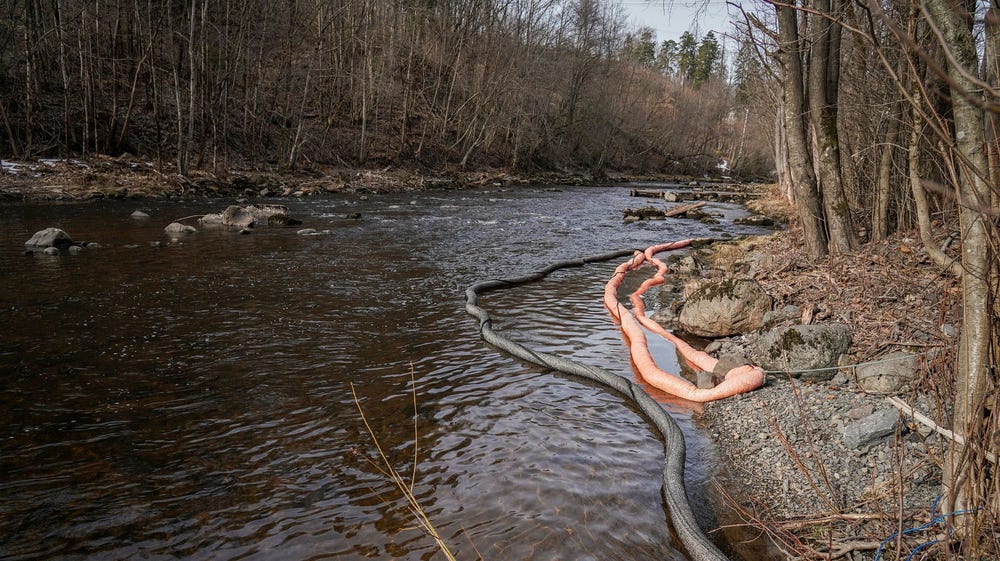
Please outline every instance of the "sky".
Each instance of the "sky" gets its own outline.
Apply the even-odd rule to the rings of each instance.
[[[721,35],[730,31],[729,17],[725,0],[617,0],[629,17],[630,24],[636,27],[651,27],[656,31],[657,43],[670,39],[678,40],[682,33],[688,30],[700,38],[710,31],[714,31],[721,41]]]

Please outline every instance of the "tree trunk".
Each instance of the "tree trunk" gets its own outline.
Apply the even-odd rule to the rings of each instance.
[[[63,23],[62,11],[59,0],[53,0],[52,6],[55,22],[59,53],[58,57],[59,61],[59,68],[62,81],[63,121],[63,135],[61,152],[64,158],[68,158],[71,150],[71,124],[70,120],[69,99],[70,86],[67,65],[67,59]]]
[[[839,86],[839,61],[833,61],[834,56],[839,56],[839,45],[832,44],[835,38],[839,41],[840,34],[832,31],[838,24],[832,21],[835,16],[831,8],[830,0],[812,0],[814,12],[810,19],[812,39],[809,64],[808,95],[810,122],[816,155],[817,183],[822,200],[829,238],[829,250],[834,253],[843,253],[851,251],[857,246],[857,237],[853,227],[849,208],[842,181],[837,120],[836,91]]]
[[[920,161],[921,163],[920,143],[923,133],[923,123],[918,109],[914,108],[912,112],[912,126],[908,149],[908,167],[909,181],[915,204],[920,237],[924,246],[932,260],[939,266],[960,278],[963,270],[958,262],[948,258],[936,244],[932,234],[929,206],[921,180]],[[919,99],[918,93],[913,99]]]
[[[892,192],[891,185],[892,169],[901,123],[901,103],[894,103],[883,144],[878,169],[876,192],[872,221],[872,240],[884,240],[888,235],[890,230],[888,221],[890,200]],[[913,162],[913,156],[916,151],[911,139],[910,151],[911,157],[909,161]],[[919,143],[919,132],[916,139]]]
[[[181,173],[185,175],[190,164],[190,154],[193,143],[193,134],[195,122],[196,76],[196,67],[195,44],[196,0],[191,0],[189,15],[189,23],[187,47],[188,65],[188,99],[187,122],[184,144],[184,169]]]
[[[25,64],[25,86],[24,111],[25,117],[24,128],[25,140],[21,158],[26,160],[30,157],[32,149],[33,117],[35,73],[36,72],[34,39],[32,33],[34,29],[33,5],[32,1],[26,1],[24,8],[24,28],[23,33]]]
[[[1000,102],[997,93],[997,86],[1000,81],[1000,10],[995,2],[991,2],[985,18],[985,36],[983,72],[983,79],[993,87],[987,91],[988,101],[994,104]],[[989,169],[989,181],[996,186],[1000,180],[1000,115],[993,111],[989,111],[986,115],[986,130],[987,150]]]
[[[787,153],[787,142],[785,126],[784,107],[783,102],[779,102],[775,112],[774,135],[774,156],[776,165],[777,183],[780,191],[785,197],[789,204],[795,205],[794,192],[789,165],[789,161]]]
[[[925,6],[926,15],[939,29],[946,49],[952,54],[948,70],[954,122],[954,142],[961,168],[961,177],[957,189],[961,230],[963,313],[954,412],[954,428],[971,443],[990,442],[989,438],[982,438],[987,392],[991,390],[990,353],[992,342],[989,265],[990,225],[984,210],[991,207],[990,187],[985,179],[988,169],[984,151],[985,135],[981,88],[969,77],[977,75],[978,59],[975,39],[963,13],[947,0],[928,0]],[[986,503],[987,475],[973,469],[977,461],[969,456],[982,456],[983,448],[954,443],[946,462],[943,484],[947,512],[959,509],[974,509]]]
[[[799,38],[796,10],[789,5],[776,5],[780,43],[779,56],[784,70],[784,108],[784,123],[789,172],[795,197],[795,206],[801,223],[807,252],[814,261],[827,255],[827,240],[823,225],[823,212],[817,192],[805,131],[804,114],[805,103],[801,53],[802,49]]]

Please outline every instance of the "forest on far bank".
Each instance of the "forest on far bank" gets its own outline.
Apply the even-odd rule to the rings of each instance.
[[[757,124],[727,79],[722,48],[715,34],[658,41],[649,29],[630,30],[617,4],[604,0],[396,0],[212,1],[8,0],[0,24],[0,152],[14,159],[128,154],[172,166],[182,175],[197,168],[215,173],[256,164],[291,169],[314,166],[442,168],[584,171],[600,175],[608,171],[764,176],[774,169],[769,126]]]

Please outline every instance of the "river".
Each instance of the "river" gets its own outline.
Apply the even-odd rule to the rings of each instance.
[[[389,461],[412,487],[418,501],[458,559],[684,560],[669,532],[660,487],[663,445],[624,399],[587,382],[522,363],[484,344],[464,308],[464,288],[479,280],[523,274],[559,260],[690,237],[758,232],[731,222],[746,212],[734,205],[710,202],[704,210],[722,215],[720,227],[684,219],[622,224],[621,209],[647,204],[623,187],[491,189],[279,200],[307,227],[331,231],[321,236],[297,236],[294,229],[258,227],[251,235],[208,228],[172,244],[161,229],[175,218],[222,210],[225,200],[0,205],[0,558],[8,560],[61,559],[207,559],[216,560],[421,559],[440,558],[381,465],[378,453],[364,428],[351,386]],[[633,377],[621,337],[600,303],[604,284],[617,262],[557,272],[543,282],[487,295],[480,300],[502,332],[526,344]],[[703,523],[714,524],[705,496],[716,460],[714,447],[694,423],[692,411],[667,404],[688,435],[688,491]],[[23,242],[48,225],[104,246],[75,255],[23,255]],[[665,370],[677,370],[669,345],[653,349]],[[137,207],[152,215],[146,221],[129,218]],[[359,211],[361,221],[342,217]]]

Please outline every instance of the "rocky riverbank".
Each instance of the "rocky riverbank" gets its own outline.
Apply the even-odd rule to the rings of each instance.
[[[419,170],[387,168],[369,169],[316,167],[292,171],[263,167],[228,170],[218,173],[197,169],[186,175],[177,174],[170,164],[158,165],[152,162],[130,157],[117,158],[95,156],[84,160],[43,160],[31,162],[16,162],[5,160],[0,168],[0,200],[17,201],[81,201],[107,199],[198,198],[237,197],[278,197],[305,196],[343,192],[363,192],[416,191],[434,188],[455,188],[496,183],[517,184],[528,180],[495,172],[465,173],[458,172],[424,173]]]
[[[883,242],[871,242],[855,253],[812,264],[798,246],[799,233],[794,228],[771,235],[702,250],[707,277],[756,279],[774,300],[774,310],[791,311],[779,319],[787,325],[843,323],[851,327],[851,344],[837,371],[807,381],[801,373],[770,372],[763,389],[706,405],[702,420],[719,445],[723,470],[720,495],[739,515],[739,522],[758,529],[790,559],[872,559],[885,538],[930,521],[933,502],[940,492],[941,469],[948,442],[926,425],[900,413],[890,396],[947,426],[947,382],[957,342],[960,302],[957,284],[932,265],[918,239],[897,236]],[[915,376],[907,383],[890,389],[869,385],[857,364],[898,356],[911,356]],[[756,359],[763,330],[712,342],[711,349],[717,353],[734,352]],[[906,535],[899,550],[904,558],[913,548],[938,536],[941,526]],[[890,372],[893,360],[867,366],[867,372]],[[781,201],[769,196],[770,213],[781,213]],[[890,540],[883,555],[896,555],[896,540]]]
[[[170,163],[160,164],[129,156],[115,158],[97,155],[86,159],[51,159],[26,162],[0,159],[0,201],[82,201],[108,199],[199,198],[238,197],[297,197],[346,192],[366,193],[420,191],[431,189],[455,189],[484,186],[507,187],[526,185],[575,185],[609,183],[637,180],[690,183],[690,178],[666,177],[607,176],[598,178],[588,173],[561,172],[511,173],[501,169],[469,170],[447,168],[430,170],[412,167],[390,167],[378,169],[342,168],[316,165],[309,168],[294,170],[260,167],[236,168],[217,173],[197,169],[186,175],[179,175]]]

